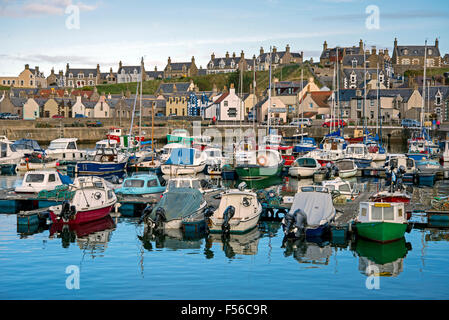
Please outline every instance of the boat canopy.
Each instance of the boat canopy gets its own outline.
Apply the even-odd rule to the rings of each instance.
[[[190,148],[176,148],[171,151],[171,153],[169,159],[167,160],[165,164],[170,165],[174,164],[175,165],[193,165],[194,163],[194,159],[196,155],[197,150]]]
[[[337,162],[336,161],[336,165],[340,171],[349,170],[353,170],[355,168],[355,164],[353,160],[342,160]]]
[[[164,195],[158,204],[154,208],[150,216],[151,219],[155,220],[156,216],[156,212],[158,208],[163,208],[165,212],[164,213],[167,221],[181,218],[186,217],[197,212],[203,202],[203,196],[201,192],[197,189],[185,188],[175,188],[177,189],[172,189]]]
[[[313,158],[298,158],[295,162],[299,167],[314,168],[317,166],[317,160]]]
[[[11,149],[15,151],[26,151],[28,150],[32,152],[33,151],[44,151],[35,140],[27,139],[21,139],[14,142],[11,147],[13,147]]]
[[[290,212],[294,213],[299,209],[303,210],[307,217],[307,225],[312,226],[318,226],[330,221],[335,215],[335,208],[334,208],[331,194],[327,193],[319,192],[300,192],[295,194],[292,206]]]

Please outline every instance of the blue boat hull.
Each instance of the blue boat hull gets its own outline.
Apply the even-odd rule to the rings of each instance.
[[[126,162],[118,163],[111,163],[89,162],[78,162],[77,165],[77,172],[79,176],[96,176],[105,178],[107,177],[116,176],[122,179],[125,174]]]
[[[407,157],[412,159],[416,161],[418,161],[427,160],[428,158],[429,157],[425,154],[415,153],[406,153]]]
[[[330,225],[326,223],[326,224],[313,229],[307,228],[306,231],[306,237],[314,238],[317,237],[322,237],[324,233],[328,230],[329,226]]]
[[[293,148],[293,153],[306,153],[314,150],[318,148],[316,147],[306,147],[298,146],[298,145]]]
[[[367,168],[371,166],[372,160],[361,159],[351,158],[344,158],[346,159],[353,160],[355,164],[356,164],[358,169],[363,169]]]
[[[430,186],[430,187],[434,185],[435,181],[435,174],[429,174],[421,175],[423,174],[418,174],[418,182],[420,186]]]

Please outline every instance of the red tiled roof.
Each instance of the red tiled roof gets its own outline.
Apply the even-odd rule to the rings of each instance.
[[[328,98],[332,95],[332,92],[330,91],[317,91],[315,92],[311,92],[311,97],[319,107],[329,107],[328,103],[327,102]]]
[[[213,103],[216,104],[220,104],[229,94],[228,92],[223,94]]]

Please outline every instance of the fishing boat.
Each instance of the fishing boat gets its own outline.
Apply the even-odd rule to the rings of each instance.
[[[443,166],[441,166],[439,162],[434,160],[424,160],[422,161],[417,161],[416,163],[417,169],[421,172],[430,173],[434,173],[441,172],[444,170]]]
[[[387,155],[385,149],[379,144],[378,140],[373,139],[365,140],[365,144],[369,153],[372,157],[373,161],[376,162],[385,161]]]
[[[284,161],[284,167],[289,167],[294,163],[295,159],[293,155],[293,146],[285,146],[281,145],[275,146],[267,145],[266,144],[265,149],[270,150],[274,150],[279,152],[281,156]]]
[[[117,149],[119,148],[119,145],[117,141],[115,140],[109,139],[105,139],[96,142],[95,147],[93,150],[88,150],[87,153],[87,157],[93,157],[97,151],[98,150],[104,148],[111,147]]]
[[[356,228],[358,236],[374,241],[383,243],[392,242],[403,238],[407,228],[407,222],[406,213],[404,207],[404,203],[368,202],[361,202],[359,208],[359,213],[355,221]]]
[[[217,148],[208,148],[203,150],[206,156],[206,172],[210,175],[221,175],[221,168],[224,163],[225,159],[222,154],[222,153],[221,149]]]
[[[335,164],[338,169],[338,173],[339,177],[344,179],[354,177],[358,174],[357,173],[358,168],[354,160],[347,159],[343,159],[343,160],[336,161]]]
[[[49,208],[50,216],[53,223],[74,224],[80,224],[106,217],[117,202],[116,196],[112,188],[109,187],[105,180],[99,177],[77,177],[69,187],[69,194],[71,194],[71,199],[65,202],[61,205],[53,206]]]
[[[161,166],[161,170],[164,175],[191,175],[196,174],[201,172],[205,170],[207,156],[203,152],[196,149],[183,147],[185,148],[177,148],[172,150],[169,158]]]
[[[157,175],[149,174],[136,173],[129,177],[125,178],[120,188],[115,189],[115,194],[123,196],[143,196],[165,192],[166,188],[165,186],[162,186]]]
[[[310,137],[302,137],[301,140],[301,142],[295,145],[293,149],[293,153],[298,154],[303,154],[314,150],[318,148],[317,144],[314,138]]]
[[[247,185],[243,183],[238,189],[230,189],[221,194],[221,200],[218,208],[209,218],[208,223],[209,231],[212,233],[244,233],[250,231],[256,227],[262,212],[262,206],[258,201],[256,193],[244,190]]]
[[[296,193],[290,210],[284,217],[281,222],[284,233],[287,237],[299,238],[305,235],[307,237],[319,237],[323,236],[325,232],[329,230],[330,224],[335,218],[336,214],[336,209],[334,208],[332,196],[329,192],[327,188],[322,187],[323,192],[319,192],[317,188],[311,188],[311,191],[307,191],[307,187],[302,187],[302,192]]]
[[[76,171],[79,176],[95,176],[107,178],[112,177],[116,177],[121,178],[125,175],[126,171],[128,156],[122,153],[118,153],[117,149],[110,147],[105,147],[97,150],[92,160],[87,160],[81,161],[76,164]]]
[[[131,151],[136,150],[139,144],[145,140],[144,136],[142,135],[135,135],[131,134],[131,129],[128,135],[122,133],[122,129],[120,128],[113,127],[111,128],[110,128],[106,136],[108,141],[109,140],[115,140],[117,143],[117,147],[122,150],[126,150]],[[133,118],[134,116],[134,111],[133,113]]]
[[[23,173],[28,171],[39,170],[56,169],[59,165],[59,160],[54,159],[46,156],[41,153],[35,152],[27,155],[20,159],[20,161],[16,167],[16,173]]]
[[[344,181],[340,178],[337,178],[333,180],[328,180],[321,182],[322,186],[328,189],[330,193],[334,193],[333,197],[343,197],[347,199],[345,200],[352,200],[356,197],[358,196],[358,192],[352,188],[352,187],[349,181]]]
[[[277,176],[281,173],[284,161],[278,152],[274,150],[261,150],[257,151],[253,151],[242,153],[237,153],[236,156],[237,165],[236,165],[235,169],[239,179],[244,180],[256,180],[265,179],[270,177]]]
[[[368,151],[367,146],[364,144],[351,144],[346,147],[344,154],[345,154],[345,159],[352,160],[354,161],[358,168],[362,168],[360,169],[366,168],[370,166],[373,160],[373,158]]]
[[[27,194],[31,194],[38,193],[43,190],[54,190],[58,186],[64,185],[61,180],[60,175],[57,171],[30,171],[25,174],[21,185],[16,187],[15,190],[16,193]]]
[[[292,166],[290,167],[288,171],[289,175],[293,176],[294,177],[303,178],[312,177],[314,173],[315,172],[322,167],[321,166],[321,165],[316,159],[307,157],[301,157],[297,159],[296,159]]]
[[[165,193],[157,205],[149,211],[149,214],[144,216],[143,220],[149,228],[158,230],[171,229],[182,229],[184,219],[193,221],[198,225],[205,225],[205,218],[204,214],[207,204],[202,193],[198,190],[190,188],[174,188]]]
[[[199,178],[191,176],[183,175],[185,176],[173,177],[175,178],[168,176],[164,176],[162,177],[167,178],[167,182],[166,185],[167,185],[165,193],[166,193],[172,190],[182,188],[187,188],[199,190],[201,193],[205,193],[207,189],[204,189],[205,183],[206,180],[200,180]]]
[[[372,202],[376,202],[397,203],[410,203],[411,199],[411,195],[409,194],[405,191],[393,191],[393,192],[386,190],[384,190],[376,193],[370,197],[370,201]]]
[[[86,151],[79,150],[77,146],[77,138],[59,138],[61,139],[52,140],[49,146],[45,152],[46,155],[50,157],[58,160],[71,161],[76,161],[85,160],[87,155]]]
[[[9,164],[10,165],[15,165],[19,163],[21,158],[25,155],[23,152],[17,150],[11,141],[7,141],[3,140],[4,141],[0,141],[0,164],[3,165]]]

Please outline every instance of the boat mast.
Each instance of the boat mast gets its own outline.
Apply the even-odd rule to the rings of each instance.
[[[365,43],[363,42],[364,60],[364,93],[363,112],[363,141],[365,144],[366,140],[365,142],[366,122],[366,58]]]
[[[304,105],[302,105],[302,111],[301,128],[301,143],[303,143],[303,135],[304,137],[303,128],[303,122],[302,124],[304,117]],[[300,101],[302,102],[303,93],[303,69],[301,69],[301,97]]]
[[[138,93],[139,88],[139,84],[137,81],[136,93],[134,103],[132,116],[130,128],[129,132],[129,136],[133,135],[132,134],[134,119],[136,106]]]
[[[256,114],[256,100],[255,102],[256,96],[256,70],[255,59],[253,59],[253,120],[254,134],[256,138],[256,124],[255,120]]]
[[[333,82],[332,86],[333,90],[333,95],[332,104],[331,109],[332,107],[331,114],[331,118],[330,129],[329,133],[332,133],[334,127],[335,113],[335,108],[336,90],[336,82],[335,78],[336,74],[336,65],[334,65],[333,76],[332,80]]]
[[[426,93],[425,88],[426,90],[426,76],[427,58],[427,39],[425,42],[425,48],[424,65],[423,84],[423,88],[422,93],[423,91],[422,102],[421,121],[421,131],[423,130],[424,114],[425,103]]]
[[[270,123],[271,101],[271,77],[272,69],[271,65],[272,55],[272,48],[270,45],[269,67],[269,83],[268,102],[268,114],[267,118],[268,136],[270,133]]]
[[[377,77],[377,88],[376,95],[377,105],[377,109],[378,115],[376,125],[376,133],[378,136],[379,122],[379,110],[380,112],[379,103],[379,88],[380,84],[379,77],[379,63],[377,63],[377,69],[376,67]]]
[[[336,82],[337,92],[336,101],[337,113],[338,127],[340,130],[340,119],[341,113],[339,101],[339,71],[338,67],[339,63],[339,48],[337,45],[336,50],[337,48],[336,57]]]
[[[141,131],[142,123],[142,97],[143,79],[143,58],[142,56],[141,62],[141,66],[140,71],[141,75],[140,84],[140,101],[139,120],[139,151],[141,148],[141,143],[142,135]]]

